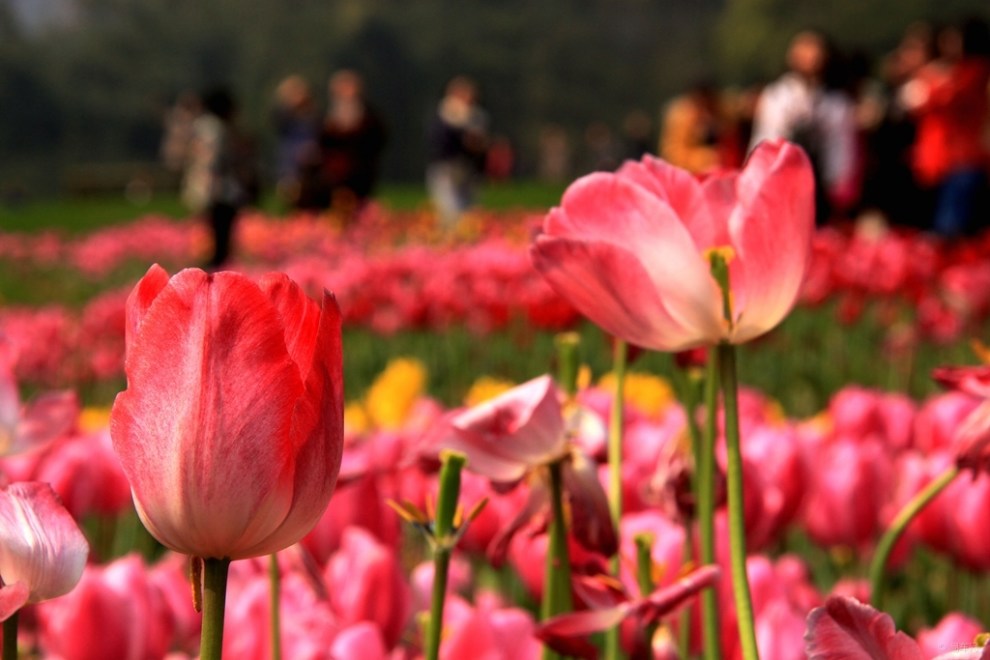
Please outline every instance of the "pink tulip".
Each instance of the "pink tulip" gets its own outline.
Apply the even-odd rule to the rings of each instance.
[[[149,579],[149,573],[142,559],[133,553],[104,566],[87,566],[78,587],[66,597],[43,605],[39,608],[40,636],[41,645],[50,655],[66,660],[95,660],[113,657],[122,660],[138,660],[163,657],[172,645],[176,628],[175,622],[164,595]]]
[[[812,611],[807,620],[806,644],[805,648],[808,660],[830,660],[840,658],[850,660],[923,660],[926,656],[917,642],[904,633],[896,631],[893,621],[890,616],[849,597],[830,597],[825,605]],[[933,660],[990,660],[990,647],[972,647],[947,650]]]
[[[324,293],[321,309],[284,275],[271,274],[256,284],[241,274],[185,270],[170,279],[164,270],[154,265],[128,298],[126,368],[129,386],[115,400],[111,420],[112,442],[130,482],[138,513],[148,530],[167,547],[181,553],[207,558],[242,558],[272,553],[293,544],[309,532],[325,510],[335,483],[343,449],[340,315],[332,295]]]
[[[938,655],[953,651],[959,651],[972,648],[973,640],[985,630],[980,623],[957,612],[950,612],[935,627],[921,630],[917,635],[917,640],[926,658],[934,658]]]
[[[544,232],[530,250],[535,266],[558,292],[609,333],[640,346],[665,351],[678,351],[721,342],[743,343],[763,334],[781,322],[796,300],[807,265],[814,222],[812,168],[802,149],[782,141],[760,143],[741,172],[717,173],[699,182],[693,175],[648,155],[640,162],[628,162],[615,173],[595,173],[582,178],[567,188],[560,207],[553,209],[544,222]],[[711,273],[709,252],[719,250],[728,262],[731,309],[728,320],[723,311],[722,293]]]
[[[379,625],[389,649],[397,643],[406,624],[411,607],[411,593],[403,575],[396,556],[391,548],[380,543],[370,534],[361,527],[349,527],[342,535],[340,550],[332,557],[325,572],[326,581],[332,607],[340,623],[347,625],[363,621],[370,621]]]
[[[982,400],[980,405],[965,418],[956,430],[956,442],[960,466],[977,469],[990,467],[990,364],[971,367],[940,367],[933,372],[933,377],[941,384]]]
[[[80,579],[89,551],[88,543],[69,513],[64,508],[49,484],[38,482],[19,482],[0,489],[0,605],[0,620],[5,620],[26,603],[36,603],[61,596],[71,591]]]

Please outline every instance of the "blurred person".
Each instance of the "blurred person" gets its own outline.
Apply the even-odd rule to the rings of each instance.
[[[913,165],[918,180],[935,190],[935,208],[932,228],[943,237],[957,237],[980,228],[977,224],[979,208],[987,194],[988,149],[982,139],[988,118],[988,85],[990,81],[990,30],[984,21],[970,18],[960,26],[950,26],[940,31],[937,38],[938,58],[920,69],[915,77],[903,90],[902,101],[915,114],[918,129],[913,156]]]
[[[294,207],[299,205],[303,186],[302,179],[306,162],[314,150],[319,124],[319,114],[309,85],[302,76],[295,74],[286,77],[276,87],[274,105],[271,118],[275,133],[275,164],[276,192],[283,201]]]
[[[638,160],[644,155],[652,152],[652,138],[653,126],[649,115],[641,109],[634,109],[624,117],[622,125],[622,133],[624,152],[624,159],[631,159]]]
[[[185,167],[189,157],[190,147],[193,137],[193,125],[202,112],[202,105],[199,96],[191,90],[184,90],[177,98],[174,105],[166,111],[163,122],[163,136],[160,148],[161,161],[169,171],[175,173],[181,173]]]
[[[659,145],[659,153],[662,158],[675,165],[697,174],[710,172],[725,165],[721,145],[725,130],[725,121],[718,92],[709,82],[698,82],[682,95],[671,100],[664,113],[662,130]]]
[[[489,141],[488,130],[489,119],[487,113],[479,106],[477,84],[466,76],[457,76],[448,82],[429,129],[428,135],[429,161],[426,174],[428,191],[438,214],[441,226],[449,230],[456,225],[460,217],[474,202],[479,176],[484,166]]]
[[[571,143],[566,130],[562,126],[555,124],[550,124],[541,128],[538,138],[538,151],[539,155],[538,168],[539,177],[543,181],[554,183],[563,183],[570,180],[573,167],[573,157]]]
[[[324,180],[328,188],[330,208],[348,219],[353,218],[372,195],[378,178],[380,161],[387,137],[385,125],[377,112],[366,99],[364,82],[360,75],[351,70],[345,69],[336,72],[330,77],[328,85],[329,97],[327,112],[318,140]]]
[[[872,95],[865,98],[858,109],[861,124],[866,128],[863,185],[861,207],[865,213],[878,212],[885,221],[896,225],[920,228],[926,227],[930,221],[932,205],[931,194],[916,180],[912,167],[912,157],[917,131],[915,120],[902,99],[903,90],[935,56],[934,29],[927,23],[920,22],[908,26],[898,46],[881,61],[879,87]]]
[[[757,103],[750,146],[751,151],[762,139],[784,138],[803,146],[814,165],[816,180],[816,216],[819,224],[829,221],[834,213],[841,213],[850,208],[856,199],[857,166],[856,121],[853,103],[841,88],[841,79],[836,76],[834,50],[824,34],[813,30],[805,30],[793,36],[787,51],[787,72],[764,89]]]
[[[218,87],[203,94],[204,113],[194,122],[190,158],[184,182],[183,199],[194,212],[205,214],[213,237],[213,253],[205,265],[208,270],[217,270],[226,263],[230,255],[232,237],[235,221],[240,208],[254,200],[257,194],[257,172],[254,161],[253,144],[235,125],[237,107],[234,98],[226,88]]]
[[[587,162],[586,170],[591,171],[613,171],[618,167],[621,161],[620,148],[616,141],[611,128],[605,122],[595,121],[587,126],[584,133]]]

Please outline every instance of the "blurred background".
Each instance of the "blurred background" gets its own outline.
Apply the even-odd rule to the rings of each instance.
[[[0,191],[5,199],[85,192],[90,188],[111,187],[136,167],[145,166],[148,179],[156,178],[164,116],[182,92],[228,84],[241,102],[240,122],[257,136],[260,154],[272,154],[271,118],[275,88],[289,73],[303,76],[323,101],[329,75],[345,66],[363,75],[367,94],[390,130],[381,169],[385,182],[421,181],[427,148],[426,128],[444,84],[454,74],[467,73],[477,81],[493,132],[514,147],[513,175],[527,178],[538,173],[541,138],[565,136],[576,170],[593,169],[593,141],[609,134],[616,144],[637,140],[655,147],[661,108],[670,98],[703,79],[724,88],[764,84],[783,72],[786,45],[796,31],[812,26],[828,33],[845,53],[861,54],[870,63],[895,47],[908,25],[917,20],[951,21],[973,13],[990,19],[990,4],[984,0],[603,0],[473,0],[251,0],[0,0]]]

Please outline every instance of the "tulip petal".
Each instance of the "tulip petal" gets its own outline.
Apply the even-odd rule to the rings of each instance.
[[[923,655],[917,643],[904,633],[895,630],[893,621],[890,616],[852,598],[832,596],[828,599],[824,606],[815,609],[808,615],[805,645],[808,660],[923,660]]]
[[[310,532],[322,516],[335,488],[343,453],[343,412],[342,339],[341,334],[342,316],[335,298],[325,291],[310,349],[296,347],[296,355],[311,355],[311,361],[305,386],[306,394],[297,402],[292,421],[292,437],[299,442],[295,452],[295,469],[290,512],[278,528],[260,544],[243,551],[245,556],[269,554],[294,543]],[[299,337],[310,336],[306,331],[299,331]]]
[[[156,298],[167,285],[169,281],[168,273],[158,264],[153,264],[137,284],[128,297],[126,305],[125,347],[128,348],[137,334],[146,314]]]
[[[643,615],[646,621],[654,622],[683,605],[685,601],[706,588],[715,586],[718,582],[720,574],[719,566],[707,565],[701,567],[682,577],[672,584],[656,591],[635,605],[635,610]]]
[[[0,621],[5,621],[22,608],[27,603],[29,595],[29,588],[22,582],[3,585],[0,589]]]
[[[544,223],[547,236],[595,245],[609,245],[619,248],[637,261],[650,279],[638,283],[639,288],[652,287],[657,291],[668,315],[681,325],[707,337],[721,337],[723,331],[720,294],[701,253],[706,246],[699,247],[682,220],[664,200],[626,177],[598,173],[578,180],[566,190],[561,207],[551,210]],[[632,277],[615,273],[613,268],[606,267],[601,277],[629,284]],[[601,318],[576,305],[579,310],[604,327]],[[614,287],[613,294],[627,295],[625,289]],[[584,270],[594,270],[594,265],[585,265]],[[537,264],[537,268],[546,275],[546,271]],[[557,284],[550,283],[561,292]]]
[[[236,273],[207,274],[194,269],[177,273],[150,305],[127,352],[128,389],[117,397],[112,414],[111,429],[115,448],[130,481],[139,513],[151,532],[165,545],[182,553],[206,557],[228,557],[231,549],[252,545],[269,535],[284,519],[292,499],[293,457],[289,439],[293,410],[303,391],[298,370],[288,355],[277,312],[255,283]]]
[[[679,302],[665,297],[666,289],[677,289],[679,279],[670,279],[662,293],[658,292],[643,265],[627,250],[604,243],[591,243],[540,236],[530,250],[533,263],[553,288],[587,317],[606,331],[632,344],[663,351],[676,351],[717,342],[721,336],[720,311],[715,305],[717,300],[713,282],[708,274],[703,274],[711,291],[711,298],[698,303],[698,308],[686,315],[705,319],[696,325],[681,321],[669,311],[669,305]]]
[[[723,244],[727,236],[725,230],[725,219],[721,223],[721,228],[716,224],[718,217],[711,213],[702,184],[696,176],[663,160],[650,156],[646,156],[640,161],[628,161],[617,171],[618,175],[634,181],[647,189],[670,206],[690,233],[699,253],[714,245]]]
[[[732,283],[737,320],[732,339],[732,343],[742,343],[762,334],[779,323],[793,306],[805,274],[814,224],[814,184],[811,164],[803,149],[782,141],[762,142],[755,150],[737,179],[736,191],[739,203],[729,220],[729,232],[740,263],[744,269],[741,283]]]
[[[566,655],[583,658],[598,658],[597,649],[584,639],[589,635],[610,629],[622,622],[629,613],[631,606],[627,603],[623,603],[611,608],[581,611],[556,616],[538,625],[534,632],[535,636],[557,651]]]
[[[68,593],[80,579],[89,551],[88,543],[77,525],[49,484],[41,482],[18,482],[0,490],[0,578],[5,585],[23,584],[29,591],[28,602],[36,603]],[[4,594],[4,599],[17,600],[17,593]]]

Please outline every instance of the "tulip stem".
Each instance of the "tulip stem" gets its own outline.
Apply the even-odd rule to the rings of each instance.
[[[724,343],[718,347],[725,419],[725,433],[727,453],[727,501],[730,549],[730,561],[741,651],[744,660],[757,660],[759,656],[755,633],[755,623],[746,567],[747,560],[744,514],[744,480],[738,414],[738,400],[735,347]]]
[[[271,553],[269,560],[270,600],[270,624],[271,646],[271,660],[281,660],[280,592],[280,572],[278,561],[277,553]]]
[[[625,382],[627,355],[627,342],[617,339],[614,344],[613,365],[613,372],[615,379],[615,387],[610,417],[608,441],[609,497],[610,512],[615,530],[619,533],[623,505],[622,490],[622,453],[624,418]],[[619,626],[606,630],[604,655],[607,660],[614,660],[620,657]],[[620,578],[620,556],[618,552],[610,560],[610,569],[613,577]]]
[[[203,613],[200,655],[201,660],[220,660],[222,655],[223,632],[227,576],[230,563],[230,559],[207,558],[203,560],[204,565],[203,580]]]
[[[708,355],[704,394],[706,414],[704,432],[701,436],[701,445],[697,452],[697,463],[696,496],[700,546],[699,552],[701,565],[711,565],[716,564],[714,519],[715,505],[715,440],[717,428],[717,397],[719,385],[719,355],[717,351],[709,351]],[[715,586],[702,591],[702,618],[704,649],[705,660],[718,660],[721,656],[718,602]],[[689,409],[689,415],[694,413]]]
[[[915,496],[902,508],[891,522],[878,544],[869,568],[870,588],[870,598],[872,603],[877,609],[881,609],[883,583],[886,563],[896,543],[912,520],[941,492],[959,475],[959,469],[956,465],[952,465],[944,471]]]
[[[18,633],[19,611],[15,611],[10,617],[3,621],[2,628],[3,635],[2,652],[2,660],[17,660],[18,656]]]
[[[461,482],[461,473],[466,461],[465,455],[455,452],[446,451],[441,454],[442,465],[439,480],[439,487],[434,526],[433,548],[434,574],[431,597],[431,604],[424,658],[428,660],[437,660],[439,655],[450,560],[457,538],[456,518]]]
[[[549,525],[548,538],[548,548],[546,556],[544,597],[541,608],[541,619],[546,620],[555,615],[568,612],[572,609],[571,586],[571,575],[563,501],[563,484],[562,463],[558,461],[548,465],[551,496],[552,515]],[[548,647],[544,647],[543,656],[544,660],[559,657]]]

